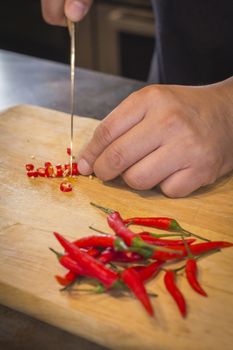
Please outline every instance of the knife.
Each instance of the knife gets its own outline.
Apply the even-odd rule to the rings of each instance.
[[[68,28],[70,36],[70,177],[72,174],[73,152],[73,129],[74,109],[74,104],[75,84],[75,23],[71,21],[68,18],[67,22],[68,24]]]

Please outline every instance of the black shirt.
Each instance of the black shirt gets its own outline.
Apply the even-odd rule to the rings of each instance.
[[[156,48],[149,81],[152,82],[170,84],[199,85],[217,82],[225,79],[233,75],[233,0],[152,0],[155,14],[156,26]]]

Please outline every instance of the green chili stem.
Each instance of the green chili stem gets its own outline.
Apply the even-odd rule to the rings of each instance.
[[[214,254],[218,252],[220,252],[220,250],[211,250],[213,251],[206,252],[194,257],[193,258],[193,259],[198,260],[202,258],[204,258],[210,255]],[[173,270],[175,272],[181,271],[181,270],[185,269],[186,265],[184,265],[178,268]],[[166,269],[163,270],[166,271]],[[163,269],[162,267],[161,269]]]
[[[156,238],[171,237],[175,237],[179,236],[179,237],[183,235],[187,237],[190,237],[190,234],[183,234],[179,232],[170,234],[158,234],[150,232],[148,232],[150,236],[151,234],[151,236]]]
[[[181,237],[184,244],[185,248],[187,252],[187,254],[190,259],[193,258],[193,254],[192,254],[189,246],[185,240],[184,237],[184,235],[181,236]]]
[[[141,238],[142,237],[135,237],[133,240],[133,245],[130,247],[135,248],[147,248],[152,250],[153,251],[160,251],[168,253],[182,254],[182,252],[181,251],[168,248],[160,246],[152,245],[144,242]]]
[[[59,261],[61,259],[64,254],[60,253],[53,249],[54,248],[49,247],[49,251],[50,250],[55,254]]]
[[[90,206],[91,205],[99,209],[108,214],[111,214],[115,212],[115,211],[109,208],[106,208],[102,206],[96,204],[92,202],[90,202]]]
[[[101,234],[108,235],[108,236],[112,236],[112,234],[108,233],[105,232],[92,226],[89,226],[89,230],[90,229]]]
[[[196,237],[197,238],[204,241],[210,242],[210,240],[201,236],[186,230],[181,227],[180,230],[181,228],[181,233],[185,234],[187,237],[187,235]]]

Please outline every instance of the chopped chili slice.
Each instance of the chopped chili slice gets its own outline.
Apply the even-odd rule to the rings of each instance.
[[[45,173],[47,177],[53,177],[54,173],[54,170],[52,165],[48,165],[50,166],[45,167]]]
[[[60,185],[60,190],[63,192],[71,192],[72,190],[72,185],[71,183],[67,181],[63,181]]]
[[[62,165],[59,164],[55,166],[56,177],[63,177],[63,170]]]
[[[71,175],[79,175],[78,166],[79,165],[75,162],[73,163],[72,164],[72,173]],[[66,176],[70,175],[70,164],[66,164],[64,165],[65,171],[64,170],[65,176]]]
[[[33,170],[29,171],[27,173],[28,178],[29,177],[38,177],[38,172]]]
[[[31,171],[34,170],[34,165],[30,163],[25,165],[27,171]]]
[[[37,169],[38,175],[41,177],[45,177],[46,175],[46,169],[42,167],[41,167]]]
[[[78,164],[76,163],[72,163],[72,175],[79,175],[78,166]]]

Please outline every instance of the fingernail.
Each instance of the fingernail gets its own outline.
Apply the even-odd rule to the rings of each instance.
[[[86,4],[81,1],[75,0],[72,0],[67,8],[67,15],[69,19],[75,22],[81,20],[87,12],[88,8]]]
[[[85,159],[81,158],[78,162],[78,166],[79,172],[83,175],[90,175],[93,171],[91,167]]]

